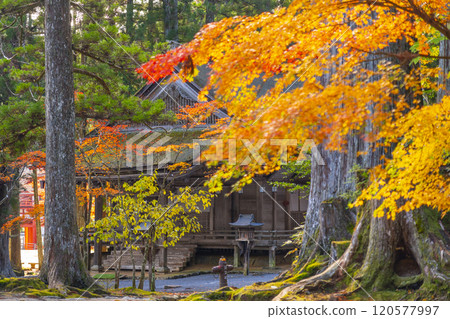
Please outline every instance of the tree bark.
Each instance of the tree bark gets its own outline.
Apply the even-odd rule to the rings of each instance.
[[[155,15],[156,17],[154,10],[155,10],[153,2],[153,0],[148,0],[147,11],[146,28],[147,26],[147,38],[146,40],[153,44],[153,43],[157,41],[157,35],[158,37],[157,31],[158,31],[156,27],[155,20],[156,20]]]
[[[166,40],[171,40],[178,41],[178,0],[163,0],[164,16],[164,33]]]
[[[145,271],[147,262],[149,258],[150,245],[149,240],[145,240],[145,246],[143,254],[144,256],[141,267],[141,271],[139,280],[138,289],[143,289],[144,285],[145,277]],[[149,268],[150,270],[150,265]]]
[[[18,221],[12,228],[10,232],[10,255],[11,265],[13,269],[17,272],[22,272],[21,253],[21,240],[20,235],[21,229],[20,224]],[[18,217],[20,214],[19,183],[18,182],[12,187],[14,187],[11,193],[11,200],[9,204],[10,207],[9,210],[13,218]]]
[[[437,98],[437,102],[441,101],[443,97],[450,94],[450,79],[448,75],[450,71],[450,59],[441,59],[439,62],[440,72],[438,80],[438,83],[443,86],[438,90]],[[439,55],[442,56],[449,56],[450,50],[450,40],[447,39],[440,42],[440,46]]]
[[[45,100],[46,108],[46,156],[45,244],[44,261],[40,277],[51,288],[62,288],[67,285],[83,288],[89,286],[92,280],[87,273],[80,254],[80,245],[75,212],[76,207],[75,198],[75,115],[71,44],[70,9],[70,0],[45,0],[45,64],[46,96]]]
[[[3,234],[0,233],[0,276],[7,277],[14,277],[15,275],[10,262],[9,253],[9,236],[7,232]],[[0,182],[0,225],[3,225],[6,219],[9,214],[9,198],[10,194],[9,189],[10,185],[7,183]],[[3,173],[4,170],[0,168],[0,173]]]

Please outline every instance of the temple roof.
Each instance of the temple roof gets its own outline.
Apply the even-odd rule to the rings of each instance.
[[[253,220],[255,219],[254,214],[240,214],[238,219],[237,221],[233,223],[229,223],[230,226],[237,227],[257,227],[265,225],[262,223],[257,223]]]

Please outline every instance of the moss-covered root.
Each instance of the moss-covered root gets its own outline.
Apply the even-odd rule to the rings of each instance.
[[[96,298],[107,294],[108,293],[96,286],[91,287],[89,290],[80,289],[75,287],[63,287],[63,289],[48,289],[48,286],[44,282],[37,278],[4,278],[0,280],[0,292],[8,293],[14,295],[19,295],[34,298],[78,298],[82,297],[87,298]]]
[[[0,278],[0,291],[3,292],[19,293],[24,292],[30,289],[43,290],[48,288],[46,284],[39,279],[35,278]]]
[[[253,285],[237,289],[229,287],[224,287],[218,290],[195,294],[193,294],[182,300],[185,301],[269,301],[273,299],[281,290],[285,286],[281,286],[278,284],[273,284],[270,283],[266,284],[253,284]]]

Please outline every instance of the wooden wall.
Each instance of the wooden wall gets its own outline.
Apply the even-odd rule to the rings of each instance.
[[[232,189],[228,186],[225,186],[223,191],[215,197],[208,216],[209,220],[208,230],[231,230],[229,223],[237,220],[239,214],[254,214],[256,221],[264,223],[261,230],[290,230],[302,223],[307,209],[308,202],[308,198],[301,198],[299,191],[291,193],[280,187],[273,191],[271,186],[266,181],[262,180],[255,183],[245,186],[241,193],[234,193],[228,196],[225,195]],[[260,187],[264,187],[265,191],[261,191]],[[295,220],[294,222],[289,215],[291,215]],[[275,199],[279,205],[272,200]],[[203,216],[202,220],[206,219]]]

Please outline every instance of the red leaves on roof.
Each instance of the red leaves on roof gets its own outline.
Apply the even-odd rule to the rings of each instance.
[[[186,45],[182,45],[164,54],[158,55],[146,63],[136,70],[137,73],[142,74],[143,78],[147,79],[151,83],[155,82],[170,75],[174,72],[174,68],[180,64],[185,62],[192,63],[190,56],[194,53],[194,49]]]

